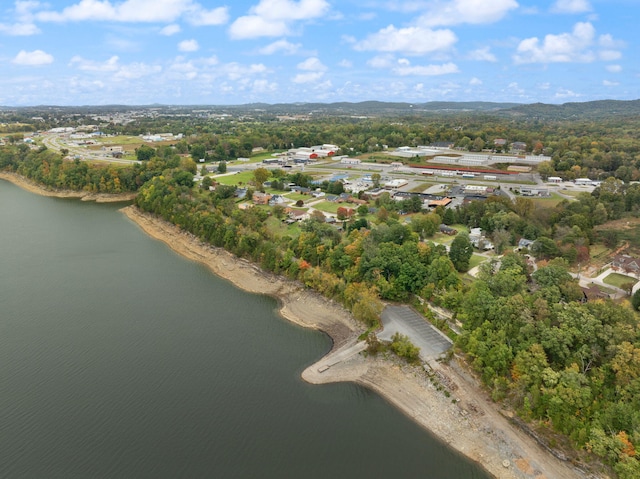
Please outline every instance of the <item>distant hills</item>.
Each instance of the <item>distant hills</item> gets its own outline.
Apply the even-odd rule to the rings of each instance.
[[[625,101],[609,100],[598,100],[600,101],[566,103],[561,105],[537,103],[531,104],[487,102],[478,101],[474,102],[445,102],[441,101],[422,103],[384,102],[378,101],[327,103],[265,104],[250,104],[227,108],[260,111],[272,113],[307,114],[345,114],[370,116],[385,115],[480,113],[523,118],[542,119],[602,118],[616,116],[640,116],[640,100]]]
[[[424,116],[456,114],[480,114],[523,119],[554,120],[585,119],[602,119],[606,118],[640,116],[640,99],[627,101],[605,100],[559,104],[545,104],[541,103],[525,104],[475,101],[471,102],[453,102],[437,101],[422,103],[372,101],[355,102],[317,103],[282,103],[278,104],[256,103],[240,105],[150,105],[130,106],[124,105],[78,106],[74,107],[56,106],[0,107],[0,111],[17,111],[25,113],[47,112],[52,114],[73,112],[82,114],[116,112],[124,112],[136,110],[153,109],[159,113],[194,112],[211,111],[211,113],[228,113],[238,115],[263,116],[284,116],[288,115],[376,117],[410,116],[415,115]]]

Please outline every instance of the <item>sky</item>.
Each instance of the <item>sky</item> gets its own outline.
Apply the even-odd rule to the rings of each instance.
[[[640,0],[226,0],[1,0],[0,5],[0,106],[54,105],[158,104],[183,105],[235,105],[253,103],[396,101],[415,103],[434,101],[481,101],[555,104],[606,99],[629,100],[640,98]]]

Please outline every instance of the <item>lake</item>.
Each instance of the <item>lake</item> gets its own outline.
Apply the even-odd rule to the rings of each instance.
[[[0,448],[0,478],[331,478],[420,477],[439,479],[483,479],[491,476],[432,437],[374,393],[355,384],[311,385],[301,380],[300,372],[331,349],[330,339],[322,333],[295,326],[278,316],[274,298],[245,293],[196,264],[182,259],[163,244],[148,237],[118,210],[119,206],[36,196],[0,179]]]

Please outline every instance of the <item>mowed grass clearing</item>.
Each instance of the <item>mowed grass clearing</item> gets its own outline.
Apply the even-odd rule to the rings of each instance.
[[[603,283],[619,288],[623,288],[624,284],[633,283],[635,284],[638,280],[635,278],[617,273],[611,273],[603,279]]]
[[[213,176],[214,181],[224,185],[230,185],[228,186],[239,185],[245,185],[253,181],[254,177],[252,171],[248,171],[246,172],[242,172],[230,175],[223,175]]]

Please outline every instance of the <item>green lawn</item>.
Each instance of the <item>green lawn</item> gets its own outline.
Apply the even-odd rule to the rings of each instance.
[[[327,201],[323,201],[313,206],[314,208],[324,212],[336,214],[339,207],[351,207],[351,206]]]
[[[553,207],[565,199],[557,194],[552,192],[549,197],[536,197],[538,198],[525,197],[531,199],[535,203],[539,203],[545,207]]]
[[[632,277],[627,276],[617,273],[612,273],[603,279],[604,283],[611,285],[615,287],[620,288],[624,285],[631,282],[636,283],[638,280]]]
[[[275,235],[284,236],[298,237],[300,235],[301,231],[299,224],[295,223],[288,225],[282,221],[277,218],[272,216],[267,219],[266,224],[269,231]]]
[[[473,268],[484,262],[488,260],[488,258],[484,256],[479,255],[475,253],[474,253],[470,259],[469,265],[469,269]]]
[[[288,193],[281,193],[282,195],[291,200],[295,202],[299,200],[306,201],[304,202],[308,201],[313,198],[313,197],[299,193],[296,193],[290,192]]]
[[[266,151],[254,154],[252,154],[250,158],[251,162],[252,163],[257,162],[261,162],[265,159],[270,159],[274,158],[272,153],[276,153],[284,151],[285,150],[279,150],[275,151]]]
[[[249,182],[253,181],[254,177],[252,171],[248,171],[232,175],[224,176],[214,176],[213,179],[217,182],[224,185],[245,185]]]

